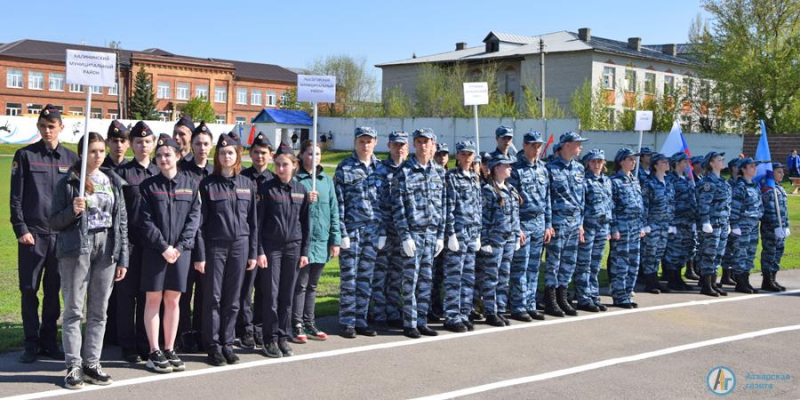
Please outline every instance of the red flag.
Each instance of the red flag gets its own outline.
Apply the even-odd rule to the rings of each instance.
[[[256,130],[256,126],[254,125],[252,125],[250,132],[248,141],[248,145],[252,145],[255,135]]]
[[[546,144],[543,152],[542,153],[543,155],[546,154],[548,149],[552,144],[554,140],[553,135],[551,134]]]

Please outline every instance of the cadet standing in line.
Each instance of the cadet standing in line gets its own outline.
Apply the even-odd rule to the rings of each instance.
[[[691,249],[690,255],[691,271],[687,266],[687,270],[683,276],[687,279],[697,280],[699,285],[701,283],[700,272],[698,263],[699,259],[699,241],[700,225],[697,224],[696,215],[697,210],[695,210],[695,226],[693,238],[694,245]],[[705,174],[705,171],[703,167],[704,157],[702,156],[693,156],[691,159],[691,165],[693,178],[695,186],[695,200],[697,197],[696,186]]]
[[[578,244],[584,241],[583,222],[583,214],[585,202],[584,168],[575,158],[579,156],[582,150],[582,142],[588,140],[576,133],[569,131],[559,137],[560,152],[547,166],[550,176],[550,193],[552,208],[553,237],[547,246],[546,265],[545,312],[551,316],[577,315],[577,311],[572,308],[567,297],[567,288],[572,278],[576,264]]]
[[[640,187],[644,188],[646,181],[651,175],[651,159],[655,153],[648,147],[642,147],[639,154],[638,177]]]
[[[144,323],[145,293],[140,290],[141,273],[143,265],[142,253],[145,242],[145,238],[142,231],[140,183],[148,178],[156,175],[159,171],[157,166],[150,161],[155,141],[152,131],[144,121],[140,121],[132,128],[130,135],[135,159],[117,168],[116,173],[128,183],[122,188],[129,221],[130,260],[126,279],[114,285],[115,301],[110,307],[116,308],[117,329],[115,333],[122,350],[123,359],[132,363],[136,363],[147,357],[149,347]],[[113,126],[109,129],[119,129]]]
[[[520,207],[520,227],[526,239],[519,251],[515,252],[511,266],[510,289],[510,318],[525,322],[544,319],[544,316],[536,311],[536,296],[538,288],[538,278],[544,245],[550,243],[553,233],[548,169],[540,159],[543,143],[542,134],[533,130],[524,134],[523,147],[511,173],[508,183],[516,189],[522,200]]]
[[[481,252],[487,255],[484,266],[481,288],[486,323],[493,326],[505,326],[511,324],[502,314],[506,312],[509,290],[509,282],[511,270],[511,262],[515,251],[519,250],[526,237],[520,228],[519,213],[521,198],[515,187],[505,182],[510,176],[513,162],[504,154],[495,154],[489,161],[490,177],[487,184],[482,187],[482,209]]]
[[[241,289],[243,282],[245,269],[253,270],[256,266],[258,236],[255,191],[255,183],[241,174],[241,157],[242,149],[237,134],[221,134],[216,147],[214,173],[203,179],[200,184],[202,222],[198,231],[196,245],[201,248],[193,267],[202,274],[202,319],[203,343],[208,355],[208,362],[213,365],[236,364],[240,359],[231,349],[235,338],[235,327],[239,310]]]
[[[735,235],[729,235],[722,258],[722,275],[717,286],[727,285],[734,286],[736,285],[734,274],[734,269],[738,262],[735,257],[739,237]],[[728,171],[730,175],[728,182],[732,191],[737,187],[741,179],[739,158],[733,158],[728,163]]]
[[[779,284],[776,280],[777,273],[780,269],[780,263],[784,253],[785,245],[785,239],[791,235],[789,224],[787,202],[787,195],[781,184],[785,174],[785,167],[779,163],[772,163],[775,184],[775,188],[766,186],[762,196],[764,211],[761,221],[760,229],[762,244],[761,260],[762,280],[761,290],[773,292],[786,291],[785,287]],[[777,191],[778,203],[776,206],[774,191]]]
[[[141,233],[143,240],[140,287],[146,296],[144,319],[149,345],[149,353],[147,357],[147,368],[161,373],[185,370],[185,365],[175,352],[175,344],[179,320],[179,304],[181,295],[185,290],[191,262],[191,250],[195,244],[195,239],[201,216],[198,184],[188,175],[177,170],[180,148],[176,141],[165,133],[157,139],[155,157],[160,173],[143,181],[139,186],[141,195]],[[163,302],[164,311],[163,320],[163,332],[164,352],[159,347],[159,336],[161,332],[159,312]],[[138,163],[135,159],[131,164]]]
[[[632,172],[635,167],[635,158],[638,154],[627,148],[621,148],[615,156],[615,169],[616,173],[612,176],[613,210],[610,230],[612,234],[608,259],[608,267],[611,271],[611,278],[610,287],[614,306],[630,309],[638,307],[631,297],[637,278],[640,260],[640,239],[645,236],[642,225],[644,210],[641,190],[638,180],[634,177]]]
[[[260,268],[245,271],[245,275],[240,296],[240,309],[236,327],[236,335],[242,348],[250,349],[263,345],[261,330],[261,319],[262,313],[260,309],[262,292],[261,286],[256,284]],[[259,132],[254,139],[249,151],[252,165],[242,171],[242,175],[251,179],[256,185],[258,194],[265,184],[275,176],[268,168],[273,159],[273,145],[266,135]],[[256,201],[258,206],[262,199],[257,194]]]
[[[402,328],[402,318],[400,313],[402,264],[400,239],[394,224],[391,203],[391,185],[395,175],[408,156],[408,133],[401,131],[394,131],[389,134],[389,157],[379,163],[374,173],[378,192],[379,206],[378,210],[380,217],[378,221],[379,230],[372,291],[373,317],[377,327],[382,330],[389,327]]]
[[[642,196],[644,209],[643,222],[645,235],[643,239],[643,246],[641,266],[644,270],[645,291],[654,294],[667,293],[671,290],[664,287],[659,283],[658,274],[659,265],[664,257],[669,235],[675,233],[676,229],[673,225],[675,192],[671,182],[665,177],[669,169],[669,161],[665,155],[660,153],[656,153],[652,155],[650,166],[650,176],[645,180],[645,184],[642,190]],[[669,272],[664,274],[669,276]]]
[[[179,346],[184,352],[191,353],[202,351],[202,306],[203,302],[202,275],[193,267],[189,272],[186,291],[182,297],[180,307],[181,311],[179,327]],[[209,128],[202,121],[192,132],[191,143],[192,154],[184,156],[178,163],[178,169],[192,177],[199,184],[205,178],[212,174],[214,167],[208,160],[212,145],[213,137]],[[192,250],[192,263],[199,261],[199,253],[204,250],[197,243]],[[176,141],[181,145],[180,135],[183,135],[184,129],[176,125]],[[179,123],[183,127],[187,127],[189,122],[182,118]],[[198,234],[195,240],[199,240]]]
[[[492,152],[488,154],[493,157],[499,154],[502,154],[509,158],[512,162],[516,162],[516,155],[511,149],[512,144],[513,140],[513,134],[514,132],[512,128],[507,126],[501,126],[496,129],[495,134],[496,136],[497,148]]]
[[[750,274],[754,267],[754,263],[758,242],[759,231],[758,224],[764,213],[760,185],[752,180],[756,177],[756,167],[759,163],[750,158],[739,159],[738,165],[741,178],[732,191],[730,224],[732,228],[731,233],[736,239],[737,244],[734,250],[735,265],[733,270],[736,284],[735,291],[743,293],[759,293],[749,282]]]
[[[107,134],[107,141],[109,149],[109,152],[104,161],[102,166],[114,170],[128,162],[125,158],[125,156],[131,143],[129,139],[129,129],[122,124],[122,123],[115,119],[110,125]]]
[[[10,201],[10,219],[18,245],[18,265],[19,287],[21,294],[21,312],[24,337],[24,351],[18,360],[23,363],[33,363],[41,354],[57,360],[64,360],[64,354],[57,344],[57,323],[60,313],[59,291],[60,279],[58,260],[56,256],[56,231],[51,228],[49,222],[54,187],[78,159],[76,154],[59,143],[58,137],[63,128],[60,111],[49,103],[40,112],[37,122],[37,128],[42,140],[16,151],[12,162]],[[43,291],[43,299],[40,325],[38,292],[41,284]]]
[[[287,343],[291,336],[292,303],[298,269],[307,269],[310,238],[309,211],[309,201],[305,186],[293,179],[298,167],[298,161],[291,146],[285,143],[280,145],[274,159],[275,169],[275,177],[263,186],[260,193],[262,199],[259,212],[259,224],[260,228],[259,251],[264,253],[266,260],[259,254],[259,268],[267,268],[259,274],[259,283],[262,287],[262,329],[264,344],[261,350],[262,354],[271,358],[279,358],[293,355],[292,347]]]
[[[341,238],[339,230],[339,210],[333,180],[325,173],[321,164],[321,150],[319,146],[315,147],[312,141],[304,140],[300,147],[300,168],[296,176],[297,182],[304,186],[308,194],[310,232],[308,259],[309,265],[298,271],[297,280],[294,290],[294,299],[292,309],[293,342],[304,343],[306,339],[319,340],[326,340],[328,335],[315,326],[315,305],[317,293],[317,286],[326,263],[332,258],[339,257]],[[316,166],[316,190],[313,191],[311,170]]]
[[[413,139],[415,154],[398,170],[391,188],[391,199],[395,226],[402,241],[403,257],[403,273],[402,278],[404,335],[411,338],[418,338],[422,335],[435,336],[439,333],[427,326],[427,316],[431,297],[432,269],[433,258],[444,249],[444,209],[443,205],[444,189],[443,181],[432,160],[435,136],[434,132],[428,128],[414,130]]]
[[[105,157],[106,143],[102,136],[95,132],[90,132],[79,141],[78,152],[82,153],[83,146],[87,146],[86,169],[84,179],[85,196],[80,198],[81,170],[81,161],[77,160],[54,188],[49,224],[51,229],[58,231],[56,256],[59,260],[64,308],[62,327],[62,341],[66,354],[67,375],[64,382],[67,389],[83,389],[84,381],[98,385],[108,385],[114,382],[100,365],[108,302],[114,282],[125,279],[128,262],[128,221],[122,193],[123,180],[110,169],[101,166]],[[84,305],[86,309],[85,333],[81,333]]]
[[[575,274],[575,286],[578,305],[578,310],[591,312],[606,311],[607,307],[600,302],[598,275],[601,268],[603,253],[610,237],[609,227],[612,217],[612,188],[611,179],[605,175],[605,156],[603,150],[593,149],[583,157],[582,161],[587,170],[585,187],[586,187],[583,225],[584,233],[584,242],[579,243],[577,262]]]
[[[481,212],[482,202],[480,181],[472,166],[475,152],[475,143],[470,141],[456,143],[456,167],[445,174],[445,235],[448,239],[447,250],[444,256],[444,288],[445,292],[444,307],[445,319],[444,328],[454,332],[462,332],[475,329],[468,317],[472,308],[473,290],[475,283],[475,255],[480,247],[480,233],[482,225]]]
[[[180,146],[179,165],[181,161],[192,161],[194,157],[192,150],[192,140],[196,127],[191,117],[187,115],[183,115],[176,123],[173,129],[173,137]]]
[[[696,188],[698,203],[698,221],[701,226],[702,233],[698,233],[700,245],[698,250],[699,264],[701,275],[701,286],[700,293],[713,297],[726,296],[728,294],[716,286],[717,269],[726,246],[727,239],[731,229],[729,223],[731,196],[731,189],[729,184],[719,175],[725,166],[723,153],[711,151],[704,157],[703,168],[707,173],[698,184]]]
[[[428,314],[428,318],[429,322],[440,322],[444,316],[443,299],[444,270],[443,265],[445,256],[444,251],[434,258],[433,269],[433,278],[431,300],[431,307]],[[449,149],[446,143],[437,143],[435,153],[433,159],[435,165],[443,180],[444,180],[447,170],[447,165],[449,161]]]
[[[380,217],[376,176],[374,174],[379,163],[373,153],[377,140],[377,133],[371,127],[356,127],[354,134],[355,150],[352,156],[342,161],[337,167],[335,174],[336,192],[339,209],[341,238],[340,271],[340,299],[339,320],[342,330],[341,335],[346,338],[355,338],[357,334],[365,336],[376,336],[376,331],[369,326],[367,320],[376,252],[376,240],[379,236],[378,221]]]
[[[675,227],[669,237],[662,266],[668,278],[668,288],[672,290],[692,290],[690,286],[681,279],[681,268],[685,265],[688,280],[693,273],[691,260],[696,244],[697,201],[694,181],[686,175],[690,167],[690,160],[685,152],[679,150],[669,158],[673,169],[667,176],[667,180],[671,183],[675,191],[674,215],[670,226]]]

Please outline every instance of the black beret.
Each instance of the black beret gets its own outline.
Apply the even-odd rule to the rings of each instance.
[[[39,117],[44,117],[50,119],[56,119],[61,120],[61,111],[55,106],[51,104],[47,104],[40,112]]]
[[[142,137],[146,137],[154,134],[148,125],[143,121],[138,121],[135,125],[130,132],[130,138]]]
[[[188,131],[194,132],[195,128],[195,125],[191,117],[187,115],[184,115],[176,122],[175,127],[179,127],[182,126],[186,127],[190,130]]]
[[[265,146],[271,148],[269,149],[273,149],[273,146],[268,136],[261,132],[258,132],[258,133],[253,140],[252,146]]]
[[[205,122],[206,121],[201,121],[199,125],[193,130],[192,138],[193,138],[200,134],[206,134],[213,137],[213,136],[210,130],[207,126]]]
[[[156,151],[161,147],[167,146],[175,148],[176,154],[180,151],[180,147],[176,140],[169,135],[164,133],[160,134],[156,143]]]
[[[110,123],[107,134],[107,138],[121,138],[127,140],[129,139],[129,135],[130,131],[126,126],[119,121],[115,119]]]
[[[226,134],[221,134],[218,140],[217,149],[224,147],[233,146],[241,146],[240,139],[237,133],[230,132]]]
[[[281,143],[277,150],[275,154],[275,158],[276,157],[282,154],[290,154],[295,155],[294,150],[290,144],[284,142],[282,143]]]

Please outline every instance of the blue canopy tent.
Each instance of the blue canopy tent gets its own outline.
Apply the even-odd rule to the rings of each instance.
[[[303,140],[310,139],[309,134],[313,124],[313,119],[306,111],[295,110],[269,109],[264,108],[257,116],[252,119],[251,123],[256,126],[256,132],[262,132],[267,135],[273,142],[276,147],[283,141],[292,144],[292,137],[296,134],[298,139],[294,146],[296,149]]]

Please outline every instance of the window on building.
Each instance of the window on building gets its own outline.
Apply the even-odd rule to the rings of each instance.
[[[656,77],[655,73],[651,73],[647,72],[646,74],[645,72],[645,78],[644,85],[645,93],[650,94],[655,94],[656,78]]]
[[[223,103],[227,102],[227,87],[225,86],[215,86],[215,90],[214,101],[218,103]]]
[[[102,119],[103,115],[102,108],[91,108],[90,118]]]
[[[176,93],[176,99],[181,100],[189,100],[190,87],[189,83],[182,82],[178,82],[177,84]]]
[[[84,90],[82,85],[74,84],[70,84],[69,91],[73,93],[83,93],[83,89]]]
[[[20,103],[6,103],[6,114],[4,115],[10,116],[14,116],[21,115],[22,113],[22,104]]]
[[[245,88],[237,88],[236,97],[236,103],[239,104],[246,105],[247,103],[247,89]]]
[[[171,95],[171,86],[169,82],[158,82],[157,85],[157,98],[160,99],[170,99]]]
[[[616,69],[613,67],[604,67],[603,72],[603,89],[615,89],[615,73]]]
[[[195,96],[198,97],[204,97],[205,99],[209,99],[209,89],[208,85],[196,85],[195,88]]]
[[[59,105],[57,105],[53,107],[56,108],[59,112],[59,113],[63,114],[64,110],[64,107]]]
[[[267,91],[266,94],[266,105],[269,106],[275,106],[276,104],[277,97],[277,93],[274,91]]]
[[[44,72],[28,71],[28,89],[35,90],[44,90]]]
[[[94,94],[102,94],[102,87],[100,86],[90,86],[91,93]]]
[[[247,123],[247,118],[245,117],[236,117],[236,124],[241,125],[243,125]]]
[[[49,73],[49,91],[64,91],[64,79],[65,75],[60,73]]]
[[[9,69],[7,72],[7,88],[23,88],[23,70]]]
[[[119,115],[119,111],[115,109],[110,109],[106,111],[108,111],[107,118],[110,119],[117,119]]]
[[[79,116],[83,115],[83,107],[69,107],[69,113],[70,115]]]
[[[38,114],[42,111],[43,107],[43,105],[41,104],[28,104],[28,114]]]
[[[224,124],[226,123],[226,119],[224,115],[217,115],[216,118],[215,123],[220,124]]]
[[[251,90],[251,105],[255,105],[259,106],[262,105],[262,92],[259,90]]]
[[[287,91],[283,91],[281,95],[280,104],[282,106],[287,106],[289,101],[289,94]]]
[[[674,92],[675,88],[675,77],[671,75],[665,75],[664,78],[664,93],[667,94],[671,94]]]
[[[625,90],[629,92],[636,92],[636,72],[633,70],[626,70],[625,77]]]
[[[108,95],[110,95],[114,96],[118,95],[118,85],[116,82],[113,86],[109,87],[108,91]]]

